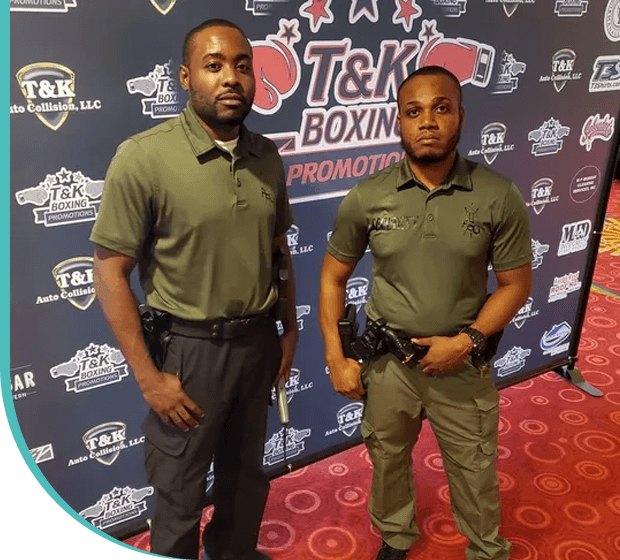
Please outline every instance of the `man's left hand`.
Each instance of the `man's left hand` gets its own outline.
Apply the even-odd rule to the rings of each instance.
[[[293,361],[298,339],[298,332],[296,328],[284,333],[280,338],[280,343],[282,354],[279,370],[279,373],[275,384],[282,378],[288,382]]]
[[[438,336],[415,339],[411,339],[413,343],[429,347],[427,354],[419,363],[422,372],[428,375],[440,375],[462,365],[472,349],[472,343],[468,336],[463,334],[452,337]]]

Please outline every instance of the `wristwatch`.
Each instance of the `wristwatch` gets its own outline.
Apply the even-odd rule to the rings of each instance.
[[[473,348],[471,353],[476,356],[480,356],[485,349],[487,345],[487,338],[484,334],[477,330],[471,327],[464,327],[458,334],[464,333],[468,335],[471,340],[473,344]]]

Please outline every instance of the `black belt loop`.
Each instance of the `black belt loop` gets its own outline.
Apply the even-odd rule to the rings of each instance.
[[[171,316],[171,323],[170,328],[171,332],[185,336],[195,338],[205,338],[227,340],[239,339],[256,334],[268,324],[269,317],[265,314],[233,318],[221,318],[197,321],[183,319]]]

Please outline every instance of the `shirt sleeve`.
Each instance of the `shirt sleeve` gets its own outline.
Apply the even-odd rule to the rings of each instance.
[[[129,139],[121,144],[111,162],[106,174],[101,204],[89,240],[104,247],[135,258],[139,258],[144,243],[152,229],[153,221],[153,199],[151,187],[148,180],[148,162],[142,149],[135,141]]]
[[[276,151],[277,159],[277,164],[280,170],[277,188],[276,211],[275,237],[278,237],[282,235],[290,228],[293,223],[292,212],[288,196],[282,159],[280,155]]]
[[[494,271],[504,271],[519,267],[532,261],[531,240],[527,207],[521,193],[515,185],[511,184],[504,199],[498,224],[494,232],[492,252],[492,260]]]
[[[345,197],[339,206],[332,233],[328,243],[327,251],[337,260],[350,263],[359,261],[363,256],[368,244],[368,235],[364,213],[361,204],[358,188],[354,187]]]

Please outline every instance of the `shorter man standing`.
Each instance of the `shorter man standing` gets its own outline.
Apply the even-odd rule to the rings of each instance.
[[[321,274],[320,321],[325,343],[326,358],[335,390],[350,398],[366,398],[361,431],[374,467],[369,509],[372,521],[384,538],[376,560],[404,560],[413,542],[419,537],[412,471],[411,452],[421,430],[421,412],[425,412],[439,444],[450,489],[452,509],[459,531],[470,540],[466,553],[468,560],[509,560],[510,544],[498,535],[500,520],[499,486],[496,469],[499,413],[498,398],[489,363],[480,363],[489,336],[501,331],[526,301],[531,287],[531,247],[527,210],[520,192],[509,180],[477,163],[463,159],[456,153],[464,116],[459,80],[443,67],[429,66],[416,71],[403,82],[398,91],[398,117],[406,158],[356,185],[341,203]],[[357,361],[345,358],[338,332],[338,321],[343,315],[346,283],[369,244],[374,260],[372,293],[365,310],[370,320],[383,322],[402,337],[429,348],[419,363],[405,365],[389,352],[373,358],[361,368]],[[487,299],[487,264],[492,264],[499,288]]]

